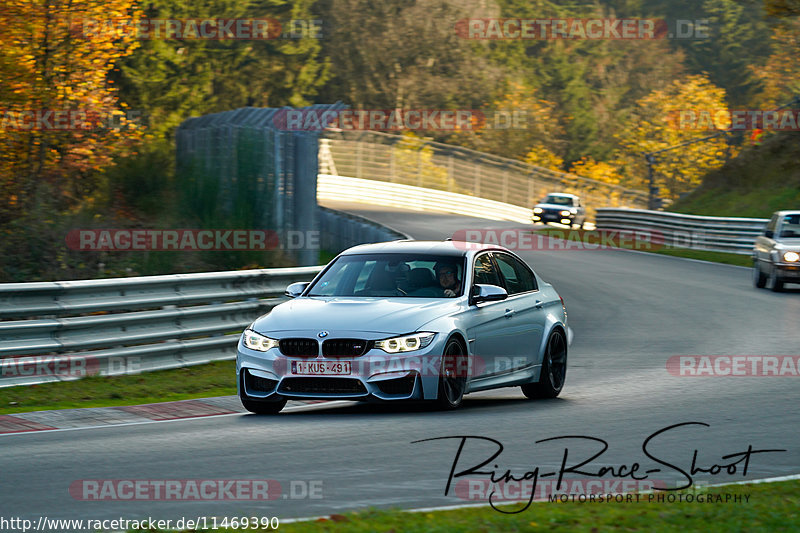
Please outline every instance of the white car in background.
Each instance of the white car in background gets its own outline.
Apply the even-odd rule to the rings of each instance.
[[[566,193],[551,193],[546,196],[541,203],[537,204],[533,207],[532,219],[533,223],[545,223],[553,222],[570,226],[584,228],[586,220],[586,211],[582,202],[578,196]]]
[[[758,288],[763,288],[768,285],[770,289],[777,292],[782,290],[785,283],[800,283],[800,210],[780,211],[774,213],[761,235],[757,237],[754,245],[753,256],[754,265],[753,274],[754,285]]]

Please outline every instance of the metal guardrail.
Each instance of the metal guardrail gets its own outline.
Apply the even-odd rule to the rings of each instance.
[[[252,321],[282,301],[285,288],[290,282],[311,280],[323,267],[303,267],[76,281],[0,284],[0,387],[70,380],[93,375],[113,375],[180,367],[234,358],[239,335]]]
[[[304,267],[73,281],[0,284],[0,387],[76,379],[93,375],[115,375],[174,368],[234,358],[240,333],[255,319],[282,302],[285,288],[291,282],[311,280],[323,266]],[[359,216],[319,207],[317,216],[322,228],[319,247],[335,253],[358,244],[409,238],[405,234]]]
[[[681,248],[716,251],[722,251],[746,255],[750,255],[756,238],[763,230],[769,219],[698,216],[666,212],[635,209],[598,208],[596,215],[596,227],[602,230],[622,230],[658,233],[662,236],[665,244]]]
[[[411,239],[409,235],[394,229],[357,215],[342,212],[320,206],[318,206],[318,218],[321,229],[322,227],[320,249],[337,253],[358,244],[389,241],[401,239]]]
[[[320,140],[319,173],[394,183],[467,195],[530,209],[550,192],[568,192],[581,196],[587,206],[588,216],[593,218],[595,206],[647,208],[647,193],[567,173],[559,172],[510,159],[451,145],[378,132],[353,132],[327,129]]]
[[[514,205],[456,193],[401,184],[342,176],[319,174],[317,187],[318,200],[349,201],[355,200],[385,207],[396,207],[421,211],[441,211],[468,216],[478,216],[498,220],[507,220],[523,223],[531,223],[532,210],[528,207],[521,207]]]
[[[70,380],[91,375],[112,375],[179,367],[233,358],[241,330],[282,301],[284,288],[291,282],[311,280],[323,267],[308,267],[77,281],[0,284],[0,387]],[[396,146],[398,136],[369,136],[372,143],[340,139],[320,144],[320,167],[330,172],[320,175],[323,196],[333,194],[344,183],[367,182],[386,203],[399,189],[416,199],[410,203],[421,206],[429,200],[468,209],[467,214],[490,211],[501,218],[528,222],[533,196],[555,190],[576,192],[597,205],[642,202],[641,193],[463,149],[426,142],[425,148]],[[662,231],[677,246],[678,237],[691,236],[690,245],[742,248],[742,231],[748,230],[748,247],[766,220],[723,219],[715,225],[708,221],[714,217],[696,217],[631,209],[598,209],[598,219],[608,229],[646,229]],[[321,248],[336,252],[360,243],[392,240],[408,236],[366,219],[320,207],[314,211],[320,224]],[[411,171],[409,155],[416,156],[416,174]],[[352,169],[354,178],[339,177]],[[359,179],[366,171],[370,180]],[[460,159],[468,160],[462,169]]]

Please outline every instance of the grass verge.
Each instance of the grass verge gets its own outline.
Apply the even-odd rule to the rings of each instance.
[[[789,131],[766,135],[762,146],[748,146],[736,157],[721,168],[706,175],[701,186],[687,196],[668,207],[669,212],[714,216],[769,218],[774,211],[785,209],[797,209],[800,205],[800,166],[796,163],[800,157],[800,132]]]
[[[697,531],[746,531],[750,532],[797,531],[800,526],[800,481],[790,481],[778,483],[741,485],[710,488],[704,491],[683,493],[705,498],[703,502],[647,502],[649,494],[640,494],[640,503],[603,502],[535,503],[519,514],[504,514],[488,507],[459,509],[450,511],[422,512],[384,511],[370,510],[357,513],[336,514],[322,520],[281,524],[279,530],[284,533],[307,532],[405,532],[549,532],[553,530],[592,533],[611,531],[674,532]],[[728,502],[720,501],[708,502],[707,498],[712,495],[731,496]],[[524,503],[502,508],[506,512],[520,509]],[[238,531],[234,529],[219,529],[219,533]],[[740,496],[740,501],[734,501],[732,496]]]
[[[638,243],[629,240],[615,241],[615,248],[635,250],[651,253],[741,266],[752,267],[752,260],[750,256],[746,255],[714,251],[695,250],[655,245],[642,241]],[[536,231],[535,233],[579,243],[586,243],[590,245],[603,242],[601,231],[576,229],[572,230],[550,226]]]
[[[223,361],[177,369],[149,372],[140,374],[108,377],[94,376],[72,381],[56,382],[37,385],[0,388],[0,415],[43,410],[143,404],[236,394],[235,361]]]

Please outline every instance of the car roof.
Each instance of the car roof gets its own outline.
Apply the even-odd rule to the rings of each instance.
[[[560,196],[565,197],[578,198],[578,196],[570,193],[548,193],[547,196]]]
[[[788,215],[800,215],[800,210],[784,210],[782,211],[778,211],[773,214],[780,216],[781,217]]]
[[[500,246],[469,242],[447,240],[443,241],[398,240],[394,241],[358,245],[344,251],[340,255],[354,255],[378,253],[401,253],[422,254],[441,255],[457,257],[463,257],[471,251],[494,250],[508,252],[508,250]]]

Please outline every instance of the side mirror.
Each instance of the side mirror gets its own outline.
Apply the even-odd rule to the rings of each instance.
[[[764,235],[765,237],[769,238],[773,238],[774,234],[775,233],[771,230],[765,230]]]
[[[495,285],[485,284],[476,284],[472,289],[471,303],[475,304],[483,302],[500,301],[508,298],[508,292],[503,288]]]
[[[311,282],[297,282],[289,285],[286,289],[284,295],[290,298],[295,298],[299,296],[303,293],[310,283]]]

